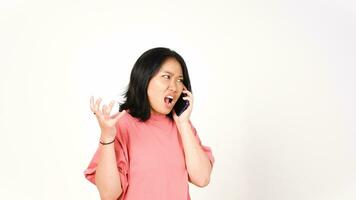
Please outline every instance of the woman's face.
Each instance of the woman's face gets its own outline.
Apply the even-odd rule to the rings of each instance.
[[[149,82],[147,92],[151,108],[151,113],[162,114],[169,114],[182,93],[184,85],[183,82],[183,76],[181,66],[177,60],[173,58],[169,58],[164,61],[159,71]],[[173,99],[170,102],[169,98]]]

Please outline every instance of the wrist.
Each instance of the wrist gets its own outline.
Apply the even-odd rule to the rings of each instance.
[[[100,140],[100,144],[104,145],[108,145],[114,143],[115,139],[116,140],[115,136],[114,138],[109,140],[109,139],[106,138],[104,139],[101,138]]]
[[[178,129],[181,129],[186,127],[190,127],[190,125],[189,121],[184,122],[186,121],[182,122],[179,122],[177,125]]]
[[[105,143],[113,141],[115,139],[115,135],[111,136],[107,134],[103,134],[102,132],[100,139],[100,141]]]

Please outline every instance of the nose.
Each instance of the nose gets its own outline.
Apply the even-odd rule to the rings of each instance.
[[[175,81],[170,81],[169,87],[169,91],[170,89],[171,91],[176,92],[177,90],[177,86]]]

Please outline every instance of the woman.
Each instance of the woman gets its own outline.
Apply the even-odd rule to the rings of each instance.
[[[100,108],[100,98],[94,102],[94,97],[90,98],[90,106],[98,121],[101,131],[100,143],[89,165],[84,173],[86,178],[97,186],[101,199],[140,200],[144,199],[165,200],[185,200],[190,199],[188,181],[200,187],[206,186],[209,182],[214,160],[210,147],[202,145],[196,130],[190,121],[190,117],[193,107],[193,97],[187,67],[182,57],[171,49],[159,47],[148,50],[141,55],[136,62],[131,72],[130,81],[125,97],[125,101],[120,106],[119,113],[115,116],[109,116],[115,101]],[[188,102],[185,110],[177,115],[176,110],[180,111],[176,102]],[[178,99],[183,95],[183,99]]]

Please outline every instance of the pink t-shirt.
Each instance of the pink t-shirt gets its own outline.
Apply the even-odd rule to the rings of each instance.
[[[128,112],[124,111],[125,112],[116,125],[117,131],[116,139],[114,143],[118,170],[123,190],[120,200],[140,200],[144,199],[165,200],[190,200],[189,194],[188,175],[185,163],[184,151],[178,130],[174,121],[163,115],[151,114],[150,119],[145,122],[140,122],[139,119],[132,117]],[[95,185],[95,174],[97,163],[99,159],[99,146],[92,159],[84,173],[85,177]],[[202,148],[208,156],[213,166],[214,160],[211,149],[207,146],[202,145],[195,128],[190,121],[190,124],[197,139]]]

